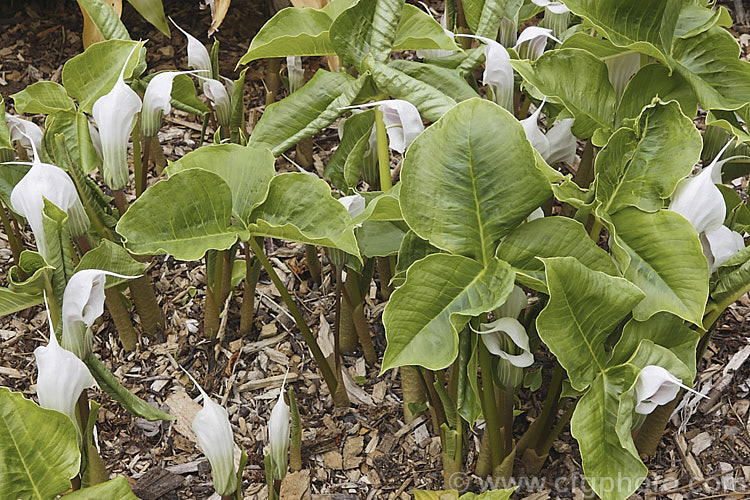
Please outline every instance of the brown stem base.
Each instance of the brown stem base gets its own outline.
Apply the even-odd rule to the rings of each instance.
[[[676,398],[673,401],[665,405],[659,406],[646,418],[643,424],[638,430],[633,433],[633,440],[638,451],[641,455],[652,456],[654,455],[668,424],[670,416],[676,407],[680,398]]]
[[[133,351],[136,347],[138,340],[138,336],[134,328],[128,311],[119,292],[116,288],[110,288],[105,290],[105,304],[111,316],[118,334],[121,345],[126,352]]]
[[[163,313],[160,307],[152,285],[148,277],[144,275],[131,281],[129,285],[134,303],[139,316],[144,333],[151,337],[155,336],[159,331],[164,329],[164,318]]]
[[[426,401],[426,395],[424,391],[424,386],[421,380],[421,376],[417,368],[412,366],[403,366],[399,368],[402,391],[404,420],[407,424],[413,420],[414,416],[409,407],[409,403],[419,403]]]

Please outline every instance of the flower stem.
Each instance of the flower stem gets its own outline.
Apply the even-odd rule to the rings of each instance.
[[[489,352],[483,342],[477,342],[477,346],[482,376],[482,406],[486,423],[485,430],[489,435],[491,462],[493,471],[501,463],[504,449],[500,434],[500,424],[494,390],[494,383],[492,379],[492,360]]]
[[[244,251],[246,266],[246,272],[243,296],[241,308],[240,327],[240,334],[245,335],[251,332],[253,324],[255,309],[255,296],[256,288],[260,273],[260,263],[257,258],[251,258],[248,244],[244,246]]]
[[[319,257],[316,246],[307,244],[305,251],[307,264],[310,275],[313,281],[319,285],[321,284],[321,266]]]
[[[151,146],[154,138],[152,137],[146,137],[143,143],[143,156],[141,168],[141,176],[140,183],[136,179],[136,197],[139,197],[147,188],[147,175],[149,166]]]
[[[377,147],[379,171],[380,185],[381,191],[386,192],[392,187],[390,165],[390,159],[387,133],[382,113],[378,105],[374,107],[377,142]]]
[[[4,204],[0,201],[0,217],[2,221],[3,228],[7,236],[13,257],[14,263],[15,265],[19,265],[20,254],[22,249],[13,227],[12,226]]]
[[[141,152],[140,127],[140,117],[135,123],[132,134],[133,146],[134,179],[135,183],[135,189],[136,197],[140,196],[145,189],[147,165],[143,163]],[[146,142],[148,143],[150,138],[146,138]]]
[[[121,218],[124,215],[128,207],[123,188],[118,190],[112,190],[116,207]]]
[[[120,341],[122,348],[126,351],[133,351],[136,346],[138,337],[133,326],[129,313],[125,306],[118,290],[114,287],[105,289],[105,303],[115,325]]]
[[[255,238],[250,238],[248,243],[253,253],[267,273],[281,295],[283,300],[296,323],[320,369],[330,393],[335,394],[338,382],[336,377],[321,350],[315,338],[306,322],[302,313],[281,280]]]

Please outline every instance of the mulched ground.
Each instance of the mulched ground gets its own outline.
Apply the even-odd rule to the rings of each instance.
[[[132,417],[106,395],[94,390],[92,398],[102,403],[97,425],[101,453],[110,473],[127,476],[140,498],[207,498],[213,494],[208,463],[196,447],[189,422],[201,406],[193,401],[199,394],[177,366],[188,369],[211,395],[228,409],[238,443],[251,457],[244,472],[243,489],[246,498],[267,498],[262,462],[267,420],[288,366],[303,421],[303,470],[283,484],[285,498],[409,498],[412,488],[438,489],[442,482],[439,438],[428,420],[421,416],[407,426],[403,423],[397,371],[378,377],[379,366],[368,367],[358,355],[343,359],[352,376],[361,382],[356,404],[347,410],[334,409],[311,356],[272,284],[264,275],[258,287],[258,309],[254,333],[243,339],[236,335],[242,289],[236,290],[228,306],[228,319],[218,342],[205,340],[199,331],[205,291],[205,266],[156,257],[148,271],[168,321],[164,336],[144,340],[137,352],[122,353],[107,313],[95,326],[95,351],[126,386],[143,398],[177,416],[175,423],[151,423]],[[664,438],[656,456],[646,461],[652,473],[636,497],[697,498],[742,497],[750,481],[750,363],[743,363],[750,353],[747,337],[750,318],[750,299],[744,298],[727,312],[700,364],[698,388],[712,387],[712,399],[689,416],[687,409],[673,419],[673,429]],[[13,1],[0,19],[0,92],[12,110],[10,95],[39,80],[59,81],[63,62],[81,51],[81,16],[74,3]],[[38,308],[0,319],[0,384],[33,397],[35,376],[33,349],[47,340],[46,314]],[[320,286],[312,284],[306,271],[303,246],[267,241],[267,251],[279,273],[300,302],[314,332],[326,331],[332,323],[333,297],[330,277]],[[520,487],[518,498],[584,498],[580,458],[575,442],[566,429],[551,451],[549,461],[539,477],[517,476]],[[221,74],[233,78],[235,64],[266,17],[262,1],[235,0],[217,37],[221,42]],[[123,19],[133,38],[149,39],[149,71],[186,68],[185,38],[175,31],[171,40],[149,26],[125,3]],[[173,112],[159,135],[166,157],[175,160],[198,146],[200,125],[184,114]],[[205,42],[211,14],[198,8],[198,2],[165,1],[165,10],[183,27]],[[264,108],[263,66],[260,62],[250,65],[245,86],[248,117],[258,116]],[[374,284],[365,305],[379,356],[386,347],[380,318],[384,305]],[[320,172],[332,151],[334,127],[315,143],[314,167]],[[543,386],[532,398],[523,395],[525,414],[516,420],[520,430],[536,415],[547,388]],[[5,236],[0,234],[0,261],[2,285],[12,261]],[[746,24],[734,27],[746,59],[750,41]],[[471,469],[476,458],[478,439],[466,460]],[[295,168],[283,157],[277,165],[281,171]],[[546,381],[551,363],[541,356]],[[472,490],[487,486],[474,476]]]

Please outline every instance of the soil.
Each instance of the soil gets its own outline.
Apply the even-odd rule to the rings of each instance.
[[[235,290],[228,305],[228,319],[217,341],[206,340],[200,331],[202,305],[205,298],[205,266],[157,256],[148,270],[167,320],[165,332],[155,338],[144,337],[136,352],[122,352],[108,313],[95,325],[95,354],[137,395],[178,417],[173,423],[153,423],[133,417],[98,389],[90,390],[91,397],[102,404],[97,421],[100,450],[110,475],[125,475],[140,498],[188,499],[212,497],[210,467],[197,447],[189,424],[201,405],[192,401],[200,395],[178,366],[189,370],[213,398],[227,407],[238,444],[250,457],[242,477],[245,498],[267,498],[263,466],[263,447],[267,440],[266,423],[287,369],[300,409],[303,431],[303,471],[287,477],[282,486],[283,498],[409,498],[413,488],[440,489],[442,483],[439,433],[424,416],[404,425],[397,371],[378,376],[379,366],[367,366],[360,355],[345,356],[344,363],[360,385],[356,405],[336,410],[311,356],[272,283],[263,274],[258,289],[258,309],[252,334],[243,338],[237,333],[242,286]],[[747,334],[750,323],[750,300],[746,296],[726,312],[699,365],[698,389],[713,388],[711,404],[676,415],[655,456],[647,459],[650,475],[635,498],[739,498],[750,494],[750,363],[743,363],[750,353]],[[75,2],[13,1],[0,19],[0,92],[12,113],[12,94],[39,80],[60,81],[63,62],[82,51],[82,18]],[[0,318],[0,384],[35,399],[35,347],[46,344],[46,315],[40,307]],[[313,332],[327,329],[333,322],[333,290],[327,265],[321,287],[309,280],[303,246],[266,240],[268,256],[304,311]],[[567,428],[554,446],[540,477],[515,476],[520,487],[514,498],[584,498],[581,463],[576,443]],[[267,16],[263,2],[235,0],[216,38],[221,42],[221,75],[236,78],[234,66]],[[149,39],[148,70],[186,69],[186,41],[175,29],[170,40],[140,18],[126,2],[122,17],[133,39]],[[158,136],[168,159],[174,160],[199,146],[200,124],[184,114],[173,111]],[[165,1],[165,10],[182,27],[206,43],[211,16],[195,2]],[[248,117],[258,117],[265,107],[264,70],[261,61],[249,65],[245,91]],[[380,358],[386,344],[380,319],[385,304],[375,283],[366,300],[366,312]],[[334,125],[315,139],[314,167],[320,174],[332,151],[336,134]],[[522,395],[524,414],[516,419],[519,431],[539,412],[547,388],[543,385],[538,393]],[[0,274],[3,286],[12,259],[5,235],[0,235]],[[747,59],[750,41],[747,24],[733,26]],[[473,435],[466,463],[472,470],[480,440]],[[553,370],[550,357],[540,356],[545,381]],[[490,485],[472,476],[469,489],[477,491]],[[277,165],[279,171],[296,169],[282,156]],[[316,70],[317,60],[306,61],[308,77]],[[25,243],[33,245],[30,231]],[[41,125],[44,117],[33,117]]]

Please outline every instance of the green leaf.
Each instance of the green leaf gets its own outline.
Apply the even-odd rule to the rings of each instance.
[[[105,40],[131,40],[128,32],[121,20],[110,4],[101,0],[78,0],[79,5],[85,10],[104,39]]]
[[[179,260],[190,261],[199,259],[210,249],[222,250],[230,248],[237,239],[240,228],[231,226],[232,204],[232,192],[221,176],[200,168],[190,168],[157,183],[144,192],[120,219],[115,229],[123,237],[126,248],[133,254],[160,254],[167,253]]]
[[[0,387],[0,478],[0,497],[9,499],[26,498],[45,500],[53,498],[69,489],[71,485],[70,479],[78,473],[80,458],[77,442],[77,431],[71,419],[63,413],[42,408],[19,393],[11,392],[8,388]]]
[[[203,116],[211,111],[208,107],[198,96],[194,81],[188,75],[184,74],[174,78],[172,86],[171,97],[171,104],[174,108],[199,116]]]
[[[643,321],[660,311],[667,311],[700,326],[708,294],[708,267],[697,234],[690,223],[679,214],[666,210],[661,210],[655,213],[646,213],[633,208],[626,208],[613,215],[608,227],[612,236],[610,247],[626,278],[642,289],[647,296],[632,312],[636,320]]]
[[[355,79],[345,73],[334,73],[319,69],[303,87],[286,98],[267,107],[262,117],[255,127],[249,141],[249,145],[269,148],[277,156],[303,139],[310,137],[329,125],[345,111],[341,109],[351,104],[365,83],[366,77]]]
[[[336,52],[344,61],[359,67],[365,56],[369,55],[376,61],[382,63],[387,62],[396,39],[396,34],[404,5],[404,0],[360,0],[357,4],[342,12],[330,27],[330,40]]]
[[[692,386],[693,380],[695,376],[695,371],[690,369],[680,358],[668,348],[656,344],[650,340],[645,339],[640,342],[636,351],[627,362],[640,370],[647,366],[652,365],[663,367],[682,381],[685,385]],[[691,356],[695,359],[695,351]],[[692,346],[697,346],[697,340]]]
[[[739,59],[740,47],[732,35],[723,28],[714,27],[701,34],[687,39],[675,40],[672,59],[675,71],[683,77],[692,88],[702,108],[707,110],[714,109],[734,110],[746,105],[750,100],[750,63]]]
[[[167,171],[170,176],[178,172],[198,168],[212,172],[220,176],[230,188],[232,193],[232,214],[242,221],[246,223],[252,210],[264,201],[268,192],[268,186],[275,173],[274,167],[275,159],[270,151],[264,148],[246,147],[235,144],[221,144],[202,147],[184,156],[176,162],[170,164]]]
[[[21,293],[2,287],[4,288],[0,288],[0,317],[8,315],[43,303],[44,299],[42,293]]]
[[[630,436],[632,419],[633,405],[631,390],[637,376],[637,370],[631,365],[622,365],[608,370],[595,379],[590,389],[578,402],[571,421],[571,433],[578,441],[583,461],[583,467],[587,482],[603,500],[625,500],[635,491],[646,477],[648,470],[642,462]]]
[[[244,68],[240,73],[237,79],[233,83],[232,95],[230,96],[231,104],[231,111],[229,127],[230,127],[230,143],[246,145],[245,118],[245,103],[244,99],[245,77],[248,68]]]
[[[639,289],[624,279],[589,269],[571,256],[542,259],[545,266],[550,298],[547,305],[537,318],[536,325],[540,337],[566,370],[574,389],[583,390],[608,366],[609,354],[604,347],[607,338],[617,324],[640,302],[644,295]]]
[[[716,284],[712,287],[710,296],[711,300],[705,314],[707,314],[717,308],[721,313],[727,307],[741,297],[750,290],[750,247],[747,247],[725,261],[719,268],[716,273],[717,279]]]
[[[447,36],[441,25],[422,9],[410,4],[405,4],[398,24],[392,51],[407,50],[434,49],[453,50],[459,50],[453,39]]]
[[[142,17],[155,27],[162,33],[167,36],[170,36],[170,30],[164,11],[162,0],[128,0],[128,1]]]
[[[114,399],[120,403],[124,408],[134,416],[144,418],[149,421],[164,420],[173,420],[174,417],[152,406],[125,388],[110,371],[95,355],[91,355],[84,361],[95,379],[98,385]]]
[[[743,125],[749,120],[745,119],[750,116],[750,106],[748,105],[734,111],[716,110],[712,110],[707,113],[706,120],[706,126],[710,125],[721,128],[729,132],[738,139],[738,147],[743,143],[750,143],[750,135]],[[724,157],[734,156],[736,154],[743,154],[738,152],[733,152],[731,146],[729,151],[727,151]],[[725,179],[728,164],[724,164],[723,169]],[[732,179],[742,176],[746,174],[741,174],[730,178]]]
[[[671,0],[635,0],[624,2],[617,0],[566,0],[565,4],[574,13],[590,22],[616,46],[628,48],[646,54],[663,61],[665,56],[662,50],[664,39],[670,44],[678,17],[673,12],[680,8],[673,3],[667,7]],[[662,28],[667,32],[662,34]]]
[[[86,51],[68,60],[63,67],[62,74],[62,81],[67,93],[77,101],[81,111],[91,113],[94,102],[112,89],[121,72],[123,65],[127,64],[124,79],[133,76],[140,59],[136,50],[133,57],[127,59],[134,47],[143,46],[145,42],[139,42],[120,40],[108,40],[90,45]]]
[[[441,92],[447,96],[459,102],[478,96],[477,92],[468,84],[465,78],[460,75],[458,71],[418,62],[405,60],[402,59],[393,61],[388,65],[390,69],[395,69],[417,80],[425,83]]]
[[[373,80],[380,90],[394,98],[406,100],[417,107],[422,117],[430,121],[436,121],[455,105],[457,101],[433,85],[445,86],[438,81],[427,82],[413,77],[397,69],[391,64],[384,64],[375,62],[368,58],[363,63],[369,70]]]
[[[662,312],[654,315],[646,321],[642,322],[632,319],[625,325],[621,336],[614,348],[610,366],[614,366],[625,363],[636,353],[642,341],[646,340],[670,350],[683,363],[687,366],[691,374],[690,381],[696,373],[696,350],[700,335],[689,327],[681,318],[669,313]]]
[[[399,182],[386,192],[376,191],[372,191],[360,193],[366,200],[366,206],[364,211],[352,220],[356,224],[367,220],[374,221],[402,221],[403,217],[400,209],[399,200],[401,184]]]
[[[248,229],[253,236],[264,236],[322,246],[338,248],[357,257],[359,253],[353,230],[353,225],[346,209],[331,196],[331,190],[327,183],[306,173],[284,173],[276,176],[271,180],[266,200],[252,212],[249,218]]]
[[[11,207],[10,198],[12,191],[15,186],[28,172],[31,167],[30,165],[10,164],[2,164],[0,167],[0,198],[6,207]],[[17,217],[22,220],[21,216]]]
[[[463,0],[463,5],[464,13],[468,27],[475,35],[496,39],[502,18],[515,19],[518,12],[523,2],[518,0]]]
[[[633,129],[621,128],[614,133],[607,144],[597,155],[595,164],[596,186],[596,197],[606,212],[612,214],[626,207],[632,206],[648,212],[658,211],[673,192],[678,182],[688,176],[699,159],[702,146],[701,135],[690,118],[683,115],[677,101],[666,103],[657,102],[644,109]],[[658,169],[658,175],[653,174]]]
[[[45,123],[45,128],[42,143],[42,149],[40,153],[45,161],[52,163],[66,169],[60,160],[61,151],[58,150],[56,143],[56,136],[60,134],[64,135],[64,141],[72,162],[76,163],[84,173],[90,173],[99,166],[100,160],[92,143],[86,115],[81,112],[60,111],[49,115]]]
[[[682,111],[689,119],[696,116],[698,102],[691,88],[684,79],[677,72],[671,72],[665,65],[653,63],[644,66],[634,75],[626,87],[617,109],[615,123],[615,127],[620,127],[624,120],[637,118],[645,107],[651,103],[657,97],[664,102],[675,100],[679,103]]]
[[[84,269],[99,269],[126,276],[139,276],[143,274],[148,267],[148,264],[137,261],[131,257],[129,253],[121,246],[109,240],[102,239],[98,247],[85,253],[74,270],[77,272]],[[128,281],[129,280],[107,275],[106,280],[106,286],[111,287]]]
[[[138,500],[132,491],[126,478],[122,476],[119,476],[106,482],[79,490],[77,490],[65,495],[67,500],[99,500],[105,498],[109,500]]]
[[[473,334],[469,329],[463,329],[459,335],[459,343],[456,408],[459,415],[472,426],[475,422],[482,414],[481,398],[478,385],[477,348],[478,335]]]
[[[417,262],[408,269],[405,283],[394,292],[383,314],[387,343],[381,372],[403,365],[418,365],[433,370],[443,369],[454,361],[458,353],[458,333],[472,317],[499,307],[509,297],[513,284],[513,273],[507,263],[494,258],[488,259],[486,268],[474,260],[456,255],[433,254]]]
[[[356,234],[358,244],[360,252],[363,256],[370,257],[383,257],[397,254],[404,236],[409,230],[408,226],[402,221],[381,221],[369,220],[362,223],[361,227],[357,229]]]
[[[14,100],[14,104],[15,108],[18,113],[41,114],[48,114],[57,111],[75,111],[75,104],[61,85],[55,82],[41,81],[28,86],[23,90],[11,96]]]
[[[47,264],[41,254],[27,250],[21,252],[18,266],[14,266],[9,270],[7,278],[10,290],[25,294],[42,294],[45,288],[45,284],[52,280],[52,272],[53,268]],[[26,280],[21,280],[19,276],[19,270],[22,270],[26,276]]]
[[[440,252],[440,250],[418,236],[411,229],[404,237],[399,248],[395,273],[392,279],[400,286],[405,278],[406,273],[409,267],[418,260],[422,259],[431,254]]]
[[[44,199],[43,218],[44,237],[46,245],[45,259],[49,265],[53,267],[52,280],[52,286],[56,300],[61,303],[65,287],[73,273],[73,266],[67,213],[60,209],[52,203]]]
[[[554,216],[537,219],[522,224],[502,240],[497,250],[497,257],[509,263],[515,269],[517,282],[543,293],[548,293],[543,262],[538,258],[565,257],[574,257],[590,270],[602,272],[611,276],[621,276],[612,258],[592,241],[582,224],[567,217]]]
[[[588,51],[580,49],[560,49],[547,52],[535,61],[521,60],[511,60],[510,62],[516,71],[529,83],[549,98],[554,98],[565,106],[575,118],[573,134],[581,138],[590,138],[598,128],[610,130],[613,125],[616,96],[608,77],[607,65]]]
[[[374,110],[371,109],[351,116],[344,121],[343,128],[343,136],[336,150],[331,158],[325,168],[324,175],[339,189],[345,191],[347,184],[344,174],[346,166],[348,162],[356,163],[360,170],[362,166],[362,154],[350,154],[357,147],[360,140],[366,141],[357,149],[366,149],[369,144],[369,139],[374,123]]]
[[[532,149],[519,122],[507,111],[489,101],[473,99],[459,104],[417,138],[410,147],[405,158],[401,175],[402,183],[400,203],[404,218],[414,232],[438,248],[486,262],[493,258],[499,239],[508,234],[550,196],[549,184],[542,173],[536,168]]]
[[[252,41],[247,51],[240,60],[238,65],[242,65],[258,59],[275,57],[332,55],[336,53],[329,39],[329,30],[333,21],[325,11],[311,8],[287,8],[279,11],[268,21],[264,24]]]
[[[2,119],[0,119],[0,161],[10,161],[15,158],[15,154],[10,139],[10,134],[7,122],[3,113]],[[5,110],[5,103],[3,98],[0,94],[0,109]]]

